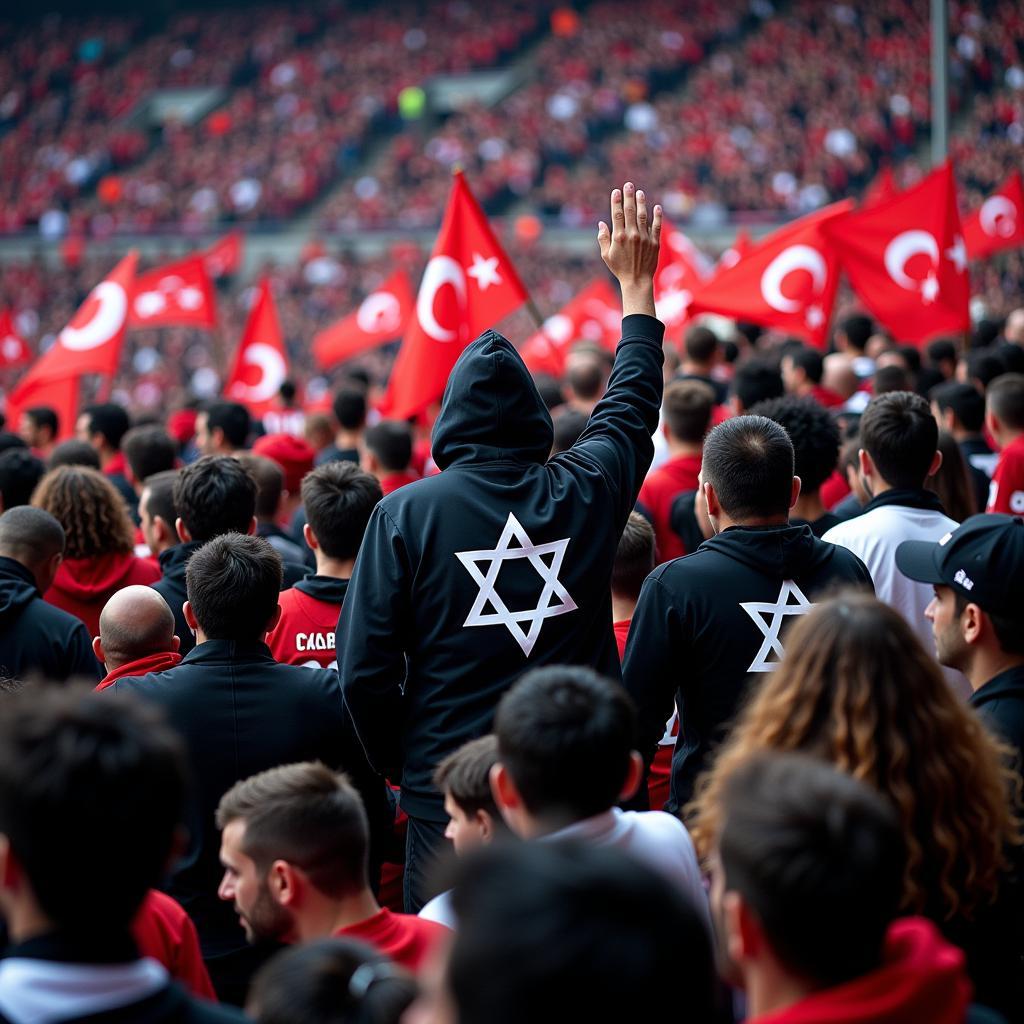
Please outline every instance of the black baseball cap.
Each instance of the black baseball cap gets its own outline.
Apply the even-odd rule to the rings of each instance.
[[[995,613],[1018,612],[1024,608],[1024,519],[1004,514],[980,514],[969,517],[956,529],[937,542],[905,541],[898,546],[895,558],[897,566],[904,575],[916,581],[948,586],[984,611]]]

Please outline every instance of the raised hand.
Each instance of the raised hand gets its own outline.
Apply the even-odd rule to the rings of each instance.
[[[602,259],[619,281],[623,299],[623,315],[639,312],[654,316],[653,279],[658,260],[663,209],[657,205],[653,208],[653,217],[649,216],[645,195],[642,190],[636,190],[632,182],[626,182],[622,189],[614,189],[611,194],[611,230],[603,220],[598,226],[598,241]]]

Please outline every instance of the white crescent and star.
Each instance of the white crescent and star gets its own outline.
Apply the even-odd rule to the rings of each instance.
[[[828,268],[824,257],[820,251],[806,244],[797,244],[788,247],[778,254],[768,265],[762,273],[760,284],[762,295],[767,304],[777,311],[785,313],[797,313],[805,307],[807,300],[790,298],[783,294],[781,286],[785,278],[794,271],[800,269],[807,271],[811,275],[814,287],[814,294],[819,295],[825,288],[828,278]]]
[[[447,284],[453,287],[460,306],[464,308],[467,302],[466,280],[462,265],[450,256],[440,255],[431,258],[425,269],[417,298],[417,317],[422,328],[427,335],[439,342],[450,342],[455,340],[458,334],[457,330],[444,327],[437,321],[434,309],[437,294],[441,287]]]
[[[270,400],[276,395],[287,375],[287,369],[283,356],[276,348],[265,343],[257,342],[247,346],[243,358],[243,364],[259,366],[261,373],[260,381],[251,385],[238,380],[231,389],[232,397],[255,403]]]
[[[1007,238],[1013,235],[1016,230],[1017,222],[1017,207],[1007,196],[996,195],[987,199],[982,205],[979,211],[979,223],[985,234],[995,238]]]
[[[81,326],[73,326],[73,322],[64,328],[58,336],[58,344],[69,350],[79,352],[97,348],[111,340],[123,328],[128,306],[128,298],[124,287],[116,281],[102,281],[95,287],[87,300],[95,298],[97,305],[90,320]]]
[[[909,277],[906,272],[906,264],[914,255],[923,254],[929,256],[935,266],[940,260],[939,245],[934,235],[924,230],[915,229],[900,233],[891,240],[886,247],[884,255],[884,265],[891,279],[899,286],[912,291],[916,291],[922,289],[922,282]]]
[[[389,291],[378,291],[372,293],[365,298],[358,309],[356,319],[360,329],[369,334],[382,334],[397,331],[401,328],[401,306],[396,296]]]

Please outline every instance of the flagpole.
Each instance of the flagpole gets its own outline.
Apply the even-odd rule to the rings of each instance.
[[[532,297],[527,299],[525,306],[527,310],[534,321],[536,327],[539,329],[543,327],[544,319],[541,315],[539,310],[535,302]]]
[[[932,167],[936,167],[946,160],[948,154],[949,126],[948,48],[949,44],[949,23],[948,0],[931,0],[931,109],[932,121],[931,144]]]

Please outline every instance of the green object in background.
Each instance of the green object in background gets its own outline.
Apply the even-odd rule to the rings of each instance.
[[[400,115],[404,120],[409,121],[417,120],[422,117],[426,104],[426,93],[420,86],[409,86],[400,91],[398,98],[398,107]]]

